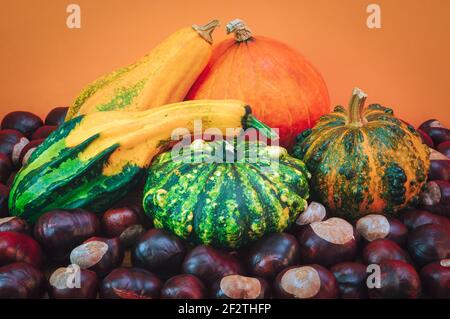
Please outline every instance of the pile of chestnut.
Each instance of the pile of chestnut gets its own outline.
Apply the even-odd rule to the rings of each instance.
[[[237,251],[228,251],[186,242],[165,230],[154,228],[149,218],[144,215],[140,202],[141,192],[137,191],[100,215],[83,209],[50,211],[44,214],[32,225],[7,213],[8,190],[16,171],[26,162],[29,155],[51,131],[63,122],[67,108],[55,108],[44,121],[29,112],[12,112],[1,121],[0,140],[0,298],[41,298],[176,299],[222,298],[233,299],[289,298],[304,299],[333,298],[353,299],[370,298],[450,298],[450,209],[449,132],[434,120],[426,122],[420,127],[424,142],[437,150],[432,157],[429,181],[417,207],[400,212],[396,218],[379,215],[366,215],[351,223],[343,219],[331,216],[321,203],[311,202],[306,211],[299,215],[294,225],[285,232],[272,234]]]

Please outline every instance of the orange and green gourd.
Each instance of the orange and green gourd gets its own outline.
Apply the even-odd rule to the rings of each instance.
[[[422,142],[417,131],[410,125],[394,116],[392,109],[375,104],[364,107],[366,96],[361,90],[355,88],[348,109],[338,105],[332,113],[322,116],[314,128],[303,131],[298,137],[292,154],[304,161],[312,175],[311,186],[313,196],[322,202],[338,216],[354,219],[366,214],[373,213],[393,214],[403,208],[416,198],[426,181],[429,164],[429,149]]]

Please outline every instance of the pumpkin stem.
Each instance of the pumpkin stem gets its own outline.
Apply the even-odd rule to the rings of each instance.
[[[351,124],[358,125],[362,125],[366,121],[365,120],[362,115],[363,114],[364,104],[367,97],[367,96],[361,89],[357,88],[356,87],[353,91],[352,96],[350,100],[348,111],[348,123]]]
[[[277,133],[271,128],[267,125],[260,121],[255,117],[251,114],[247,114],[243,124],[244,129],[251,128],[253,128],[257,130],[262,134],[267,137],[273,140],[278,139],[279,137]]]
[[[237,42],[243,42],[248,40],[252,38],[253,36],[251,31],[248,27],[242,20],[238,19],[235,19],[231,21],[226,25],[227,34],[229,34],[233,32],[235,33],[235,38]]]
[[[196,25],[192,25],[192,28],[205,40],[211,44],[213,43],[212,34],[215,28],[219,26],[220,22],[216,19],[202,26]]]

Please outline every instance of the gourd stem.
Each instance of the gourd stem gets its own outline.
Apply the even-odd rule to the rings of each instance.
[[[216,19],[202,26],[196,25],[192,25],[192,28],[205,40],[211,44],[213,43],[212,34],[215,28],[219,26],[220,22]]]
[[[257,130],[262,134],[267,137],[274,140],[279,138],[278,134],[271,128],[262,122],[257,119],[257,118],[250,114],[248,114],[245,121],[244,126],[243,124],[244,129],[251,128],[253,128]]]
[[[248,27],[242,20],[238,19],[235,19],[231,21],[226,25],[227,34],[229,34],[233,32],[235,33],[235,38],[237,42],[243,42],[248,40],[252,38],[253,36],[252,32]]]
[[[367,97],[367,96],[361,89],[357,88],[356,87],[353,91],[352,96],[350,100],[348,111],[348,123],[351,124],[363,125],[364,121],[364,119],[362,115],[363,114],[364,104]]]

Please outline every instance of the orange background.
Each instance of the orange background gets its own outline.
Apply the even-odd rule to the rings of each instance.
[[[378,102],[393,107],[398,116],[416,125],[428,118],[437,118],[450,127],[448,92],[450,88],[450,0],[421,1],[405,0],[368,1],[356,0],[223,0],[163,0],[159,1],[141,0],[2,0],[0,7],[0,117],[10,111],[20,109],[33,111],[43,116],[54,106],[67,105],[85,85],[104,73],[131,62],[143,55],[168,35],[183,26],[205,23],[213,18],[221,19],[222,27],[214,34],[216,42],[225,36],[224,25],[230,20],[238,17],[246,21],[255,33],[277,38],[296,48],[318,67],[327,82],[333,105],[346,103],[354,86],[361,86],[369,95],[369,102]],[[71,2],[81,5],[81,29],[67,29],[66,24],[66,8]],[[382,29],[368,29],[366,8],[369,3],[381,4]]]

